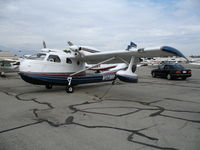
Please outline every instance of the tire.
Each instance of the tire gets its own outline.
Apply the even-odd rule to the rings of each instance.
[[[173,79],[172,78],[171,74],[167,74],[166,78],[169,80]]]
[[[0,72],[0,76],[3,77],[5,77],[5,73],[4,72]]]
[[[112,85],[115,85],[115,80],[113,80],[112,83]]]
[[[152,72],[152,77],[155,78],[156,77],[156,73],[154,72]]]
[[[74,88],[71,86],[66,86],[66,92],[69,93],[73,93],[74,92]]]
[[[186,80],[186,77],[182,77],[182,80]]]
[[[50,84],[48,84],[44,87],[46,87],[46,89],[52,89],[52,85]]]

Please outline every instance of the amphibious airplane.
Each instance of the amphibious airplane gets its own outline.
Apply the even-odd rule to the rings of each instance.
[[[154,48],[135,48],[134,50],[130,50],[130,46],[127,50],[111,51],[100,51],[86,47],[74,45],[72,42],[68,42],[69,46],[69,50],[61,50],[45,48],[47,44],[43,43],[44,47],[38,54],[30,56],[22,61],[19,68],[19,73],[22,79],[27,82],[32,84],[45,85],[47,89],[51,89],[53,85],[62,85],[66,86],[66,92],[71,93],[74,91],[74,86],[79,84],[94,83],[101,82],[114,81],[118,79],[125,82],[136,83],[138,80],[137,74],[135,74],[136,69],[136,65],[139,61],[140,58],[152,57],[156,57],[177,56],[186,58],[182,53],[173,47],[165,46]],[[98,73],[86,73],[90,70],[97,67],[102,64],[115,64],[115,66],[110,68],[105,69]],[[86,64],[95,64],[86,68]],[[136,47],[133,43],[132,46]]]

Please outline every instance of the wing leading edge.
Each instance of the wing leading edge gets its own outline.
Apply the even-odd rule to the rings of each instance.
[[[161,46],[163,47],[151,48],[141,48],[135,51],[112,51],[96,53],[92,53],[84,55],[83,58],[88,64],[95,64],[110,58],[114,57],[115,59],[112,60],[106,63],[121,63],[122,61],[122,59],[128,62],[129,62],[132,56],[136,57],[137,58],[155,57],[160,57],[175,56],[182,57],[186,59],[187,59],[180,51],[172,47],[166,46]]]

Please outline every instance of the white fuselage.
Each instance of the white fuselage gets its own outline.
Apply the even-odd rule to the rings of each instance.
[[[127,68],[127,64],[119,64],[114,66],[114,68],[107,68],[102,72],[92,74],[90,73],[87,74],[86,71],[87,70],[94,67],[92,67],[86,68],[85,62],[83,58],[84,54],[82,54],[76,51],[60,50],[50,50],[46,49],[46,50],[39,53],[31,56],[22,60],[20,65],[19,72],[20,75],[23,80],[29,83],[33,84],[44,85],[48,86],[49,85],[76,85],[81,84],[92,83],[112,81],[116,79],[117,77],[121,80],[127,82],[137,82],[137,76],[130,74],[126,74],[129,76],[124,76],[125,72],[120,73],[119,70],[124,70]]]

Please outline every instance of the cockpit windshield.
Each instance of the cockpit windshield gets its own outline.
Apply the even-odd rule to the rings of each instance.
[[[46,54],[42,53],[37,53],[39,54],[30,55],[32,56],[28,57],[28,59],[39,60],[44,60],[44,59],[46,56]]]

